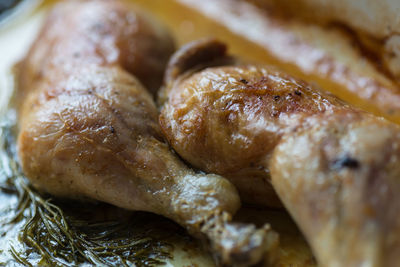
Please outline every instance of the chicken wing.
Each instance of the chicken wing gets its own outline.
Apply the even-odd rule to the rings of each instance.
[[[241,205],[235,188],[222,176],[196,173],[179,160],[164,141],[158,122],[158,113],[152,97],[142,84],[149,86],[153,93],[160,82],[160,76],[165,60],[170,54],[172,47],[169,36],[149,19],[118,1],[87,1],[70,1],[60,4],[51,14],[33,46],[21,64],[19,79],[21,103],[19,124],[18,153],[24,173],[35,187],[59,197],[100,200],[127,209],[153,212],[170,218],[183,226],[196,237],[208,239],[215,254],[222,263],[247,266],[265,260],[270,261],[269,253],[276,248],[277,236],[268,226],[258,229],[254,226],[230,223],[231,217]]]
[[[306,83],[267,67],[237,62],[225,54],[225,45],[213,40],[202,40],[188,45],[173,56],[168,67],[165,86],[161,95],[162,111],[160,117],[161,126],[170,143],[181,157],[199,169],[225,175],[238,174],[233,182],[247,185],[239,188],[244,196],[253,194],[252,183],[262,197],[263,189],[254,178],[242,175],[248,171],[263,173],[265,181],[270,179],[273,187],[306,236],[321,266],[398,266],[400,251],[400,221],[399,217],[400,209],[400,130],[399,126],[349,106],[336,98],[313,87]],[[271,198],[269,188],[263,193],[266,200]]]

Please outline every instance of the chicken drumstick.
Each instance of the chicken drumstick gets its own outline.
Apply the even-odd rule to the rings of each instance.
[[[398,266],[400,251],[400,127],[385,120],[348,106],[334,97],[322,92],[299,80],[266,67],[239,63],[226,56],[224,44],[211,40],[203,40],[188,45],[174,55],[167,70],[166,85],[161,95],[162,111],[160,117],[161,126],[173,148],[187,161],[198,168],[215,173],[237,177],[234,182],[248,185],[238,188],[245,195],[252,195],[252,184],[259,188],[259,194],[262,198],[262,188],[250,177],[233,175],[239,173],[264,172],[264,177],[270,177],[275,190],[306,236],[321,266]],[[271,199],[269,188],[264,193],[265,200]]]

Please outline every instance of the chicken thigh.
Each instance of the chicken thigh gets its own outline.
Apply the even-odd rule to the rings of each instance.
[[[259,229],[252,225],[230,223],[232,216],[240,206],[240,200],[234,186],[223,177],[210,174],[196,173],[179,160],[164,141],[158,122],[158,113],[151,94],[147,92],[142,83],[155,90],[160,81],[160,72],[172,49],[168,35],[144,15],[135,11],[118,1],[94,0],[90,1],[69,1],[58,5],[49,17],[27,56],[20,65],[19,80],[20,111],[19,120],[18,153],[24,173],[36,188],[60,197],[80,199],[92,199],[107,202],[126,209],[153,212],[170,218],[183,226],[196,237],[207,240],[220,263],[242,266],[273,260],[273,251],[277,245],[277,236],[267,225]]]
[[[306,236],[321,266],[398,266],[400,251],[400,142],[400,127],[387,121],[351,107],[336,98],[292,77],[263,66],[241,63],[225,55],[225,45],[214,40],[203,40],[189,44],[174,55],[168,67],[165,86],[161,94],[162,111],[160,117],[161,126],[170,143],[180,156],[195,167],[207,171],[234,177],[233,183],[247,185],[237,187],[246,196],[252,195],[256,189],[259,195],[258,202],[264,196],[266,205],[272,198],[270,188],[259,186],[259,181],[245,173],[263,173],[265,181],[270,180],[280,198]]]

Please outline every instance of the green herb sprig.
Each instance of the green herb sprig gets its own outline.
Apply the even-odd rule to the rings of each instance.
[[[178,237],[188,239],[180,227],[168,220],[151,214],[138,212],[134,213],[121,210],[105,204],[93,203],[86,204],[68,201],[53,200],[35,190],[24,176],[16,159],[16,148],[14,136],[11,131],[15,124],[15,116],[9,116],[2,120],[0,127],[0,203],[0,234],[0,238],[3,242],[1,254],[10,256],[0,258],[0,264],[19,263],[25,266],[45,265],[50,266],[90,265],[103,266],[152,266],[162,264],[170,258],[173,247],[168,241]]]

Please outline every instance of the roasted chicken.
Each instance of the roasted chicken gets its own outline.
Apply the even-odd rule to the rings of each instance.
[[[247,173],[263,173],[266,184],[270,181],[282,201],[306,236],[321,266],[398,266],[400,251],[400,215],[400,126],[349,106],[336,98],[306,83],[267,67],[240,62],[226,55],[224,44],[211,40],[203,40],[188,45],[174,55],[168,67],[165,86],[160,95],[162,110],[160,117],[161,126],[170,143],[180,156],[195,167],[208,172],[214,172],[233,179],[244,196],[253,195],[256,189],[261,199],[263,191],[266,200],[271,198],[269,188],[257,186],[260,182]]]
[[[103,0],[93,1],[84,0],[80,1],[74,0],[69,3],[56,5],[46,20],[40,33],[31,47],[25,60],[21,62],[19,69],[22,74],[19,80],[21,93],[29,92],[38,87],[35,83],[46,80],[50,83],[59,81],[58,74],[64,76],[84,65],[113,66],[119,66],[129,72],[134,74],[149,91],[154,94],[160,86],[166,65],[170,56],[174,51],[174,41],[164,26],[146,13],[136,8],[134,12],[128,12],[126,5],[118,1],[107,1]]]
[[[46,20],[43,28],[25,59],[20,63],[19,78],[20,113],[19,118],[18,153],[24,173],[36,188],[59,197],[81,199],[92,199],[107,202],[126,209],[153,212],[170,218],[183,226],[196,237],[207,239],[221,263],[246,266],[263,261],[272,261],[277,242],[277,235],[267,225],[259,229],[252,225],[230,223],[231,218],[241,204],[238,195],[233,185],[221,176],[194,172],[178,159],[163,139],[158,122],[158,113],[151,94],[141,84],[145,84],[153,94],[161,81],[161,75],[166,61],[173,49],[171,39],[166,31],[146,15],[118,1],[93,0],[89,1],[69,1],[59,4]]]

